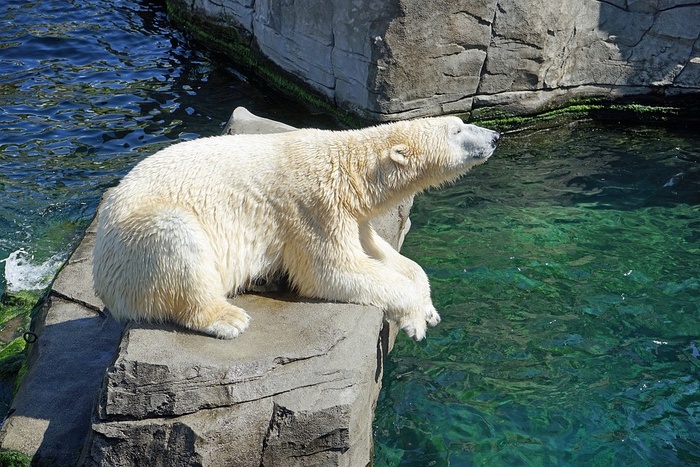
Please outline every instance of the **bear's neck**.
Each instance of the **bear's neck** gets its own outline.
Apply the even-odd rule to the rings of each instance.
[[[342,204],[356,219],[365,220],[380,215],[401,202],[428,187],[418,186],[403,179],[393,178],[396,174],[387,168],[382,169],[382,161],[388,148],[386,139],[380,134],[368,136],[366,129],[363,133],[350,131],[346,132],[343,139],[333,148],[333,157],[337,166],[338,193]],[[360,150],[352,151],[353,147]]]

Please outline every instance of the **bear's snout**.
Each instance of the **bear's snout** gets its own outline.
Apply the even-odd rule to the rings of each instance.
[[[479,136],[480,142],[478,148],[472,156],[475,159],[481,160],[482,162],[489,158],[494,152],[501,135],[495,131],[483,128],[479,128],[480,132]]]

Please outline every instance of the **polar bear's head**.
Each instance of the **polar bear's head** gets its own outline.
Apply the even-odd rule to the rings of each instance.
[[[474,166],[485,162],[493,153],[500,135],[494,131],[470,124],[465,124],[459,117],[436,117],[404,122],[408,125],[399,129],[404,142],[393,145],[389,150],[389,155],[395,166],[399,178],[419,189],[432,185],[437,185],[454,180]]]
[[[466,124],[460,119],[456,117],[446,117],[444,122],[446,134],[447,143],[451,150],[449,154],[450,158],[446,165],[449,169],[453,168],[460,171],[485,162],[493,153],[496,147],[496,143],[500,137],[499,133],[471,124]]]

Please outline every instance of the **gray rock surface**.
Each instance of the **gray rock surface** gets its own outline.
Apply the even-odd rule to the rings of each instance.
[[[250,328],[237,339],[222,341],[172,328],[140,326],[129,326],[122,340],[117,360],[108,372],[93,429],[93,439],[88,456],[88,465],[121,466],[141,465],[148,459],[152,465],[171,465],[173,452],[198,465],[365,465],[370,462],[371,426],[386,342],[381,342],[382,314],[371,308],[354,305],[299,301],[294,297],[267,297],[244,295],[235,299],[236,303],[248,310],[253,320]]]
[[[59,465],[76,465],[91,424],[91,416],[106,369],[114,359],[123,327],[100,312],[104,306],[92,292],[91,263],[94,231],[94,223],[88,229],[84,238],[56,279],[49,298],[33,331],[38,335],[38,340],[30,346],[29,369],[11,406],[8,417],[0,430],[0,448],[17,451],[35,457],[35,461],[55,462]]]
[[[383,318],[382,312],[374,307],[306,300],[282,292],[265,296],[245,294],[233,299],[247,310],[253,319],[250,328],[235,340],[223,341],[168,325],[118,324],[104,313],[102,304],[92,291],[91,272],[95,229],[93,225],[56,279],[42,319],[35,330],[39,337],[31,351],[31,365],[0,434],[0,447],[22,452],[40,461],[61,465],[124,466],[192,465],[223,466],[367,465],[371,461],[373,412],[381,385],[383,359],[390,349],[396,332]],[[257,117],[238,107],[225,131],[233,133],[266,133],[293,130],[289,126]],[[409,201],[376,221],[376,229],[398,248],[408,225]]]
[[[244,43],[345,110],[379,121],[446,113],[473,112],[480,117],[497,113],[522,114],[537,112],[583,97],[615,98],[642,95],[667,98],[679,95],[700,93],[700,4],[692,0],[567,0],[556,2],[545,0],[364,0],[351,1],[293,0],[281,3],[244,0],[167,0],[183,14],[235,30]]]

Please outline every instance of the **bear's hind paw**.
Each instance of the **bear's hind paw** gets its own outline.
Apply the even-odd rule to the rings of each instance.
[[[238,337],[245,329],[245,327],[239,327],[230,324],[223,321],[217,321],[204,329],[203,332],[209,335],[216,337],[220,339],[232,339]]]
[[[207,334],[222,339],[232,339],[238,337],[249,326],[250,318],[248,314],[240,308],[227,304],[228,305],[224,312],[218,314],[209,325],[204,327],[201,331]]]

